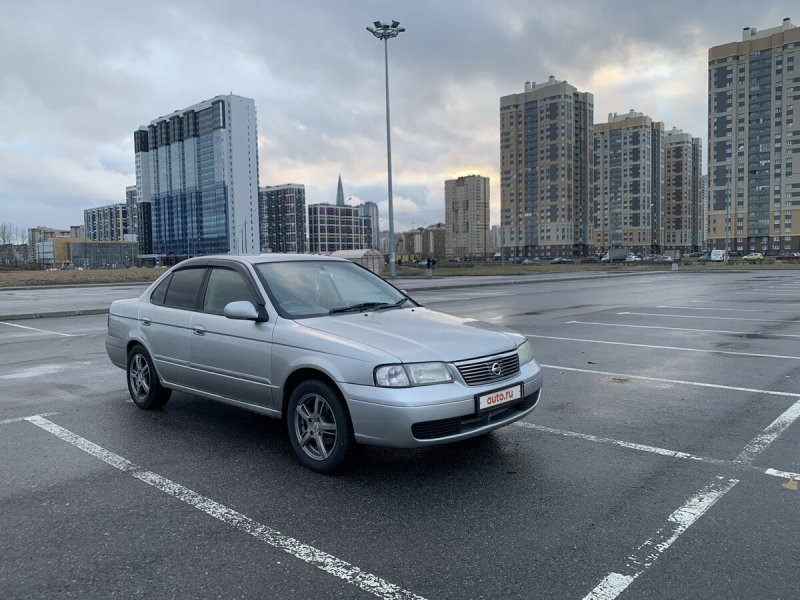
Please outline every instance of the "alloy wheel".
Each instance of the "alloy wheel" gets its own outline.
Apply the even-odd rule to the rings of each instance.
[[[145,357],[139,353],[134,356],[131,362],[130,371],[130,376],[131,389],[138,400],[144,400],[147,396],[150,390],[151,384],[151,375],[149,366]]]
[[[316,394],[307,394],[301,398],[296,407],[294,417],[294,430],[298,443],[306,455],[315,460],[321,461],[327,459],[334,450],[337,439],[337,428],[336,419],[328,402],[323,396]]]

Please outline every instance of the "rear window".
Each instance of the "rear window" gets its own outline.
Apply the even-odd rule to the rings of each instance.
[[[150,300],[153,304],[163,305],[165,300],[166,294],[171,278],[171,273],[158,285],[151,295]]]
[[[202,282],[206,272],[206,268],[189,268],[173,272],[167,292],[164,305],[175,308],[191,309],[195,308],[197,296]]]

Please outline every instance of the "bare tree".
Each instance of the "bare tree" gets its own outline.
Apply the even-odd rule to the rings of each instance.
[[[0,225],[0,245],[10,244],[14,243],[15,233],[15,227],[12,223],[8,222],[2,222]]]

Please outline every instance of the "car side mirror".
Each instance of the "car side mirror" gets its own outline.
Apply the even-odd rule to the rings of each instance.
[[[265,320],[260,315],[256,307],[250,301],[235,301],[227,304],[224,308],[224,314],[226,318],[237,320],[245,320],[260,321]]]

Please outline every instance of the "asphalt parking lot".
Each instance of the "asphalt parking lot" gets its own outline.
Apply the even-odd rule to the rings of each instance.
[[[0,556],[0,597],[449,598],[793,598],[797,596],[800,439],[800,270],[707,274],[666,273],[609,279],[559,280],[410,292],[426,306],[507,326],[528,335],[546,375],[541,404],[524,422],[468,442],[414,451],[366,448],[359,463],[337,476],[319,476],[297,464],[277,421],[178,393],[162,411],[140,412],[129,400],[123,372],[110,364],[104,350],[105,315],[0,321]]]

